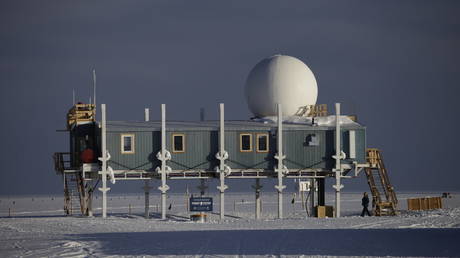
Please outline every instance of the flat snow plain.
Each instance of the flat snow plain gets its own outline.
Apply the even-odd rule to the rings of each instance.
[[[460,257],[460,195],[454,192],[451,199],[443,199],[444,209],[431,211],[413,212],[406,211],[406,199],[412,197],[437,196],[441,193],[399,193],[400,207],[400,215],[393,217],[359,217],[361,209],[360,203],[361,193],[343,193],[342,198],[343,218],[307,218],[301,206],[301,200],[297,197],[292,205],[293,193],[284,195],[284,220],[277,219],[277,196],[272,193],[263,193],[262,198],[263,219],[254,220],[254,193],[237,194],[226,193],[226,220],[219,221],[218,195],[214,194],[214,213],[209,214],[208,223],[191,222],[188,218],[189,214],[186,210],[186,200],[183,194],[168,195],[168,207],[171,203],[167,221],[160,220],[158,212],[159,194],[152,193],[150,199],[151,219],[143,219],[144,205],[144,194],[109,195],[109,216],[106,220],[100,217],[100,197],[94,200],[95,218],[77,217],[64,217],[62,209],[63,201],[61,196],[42,196],[0,197],[0,257],[88,257],[125,256],[284,256],[290,257],[309,256],[337,256],[356,257],[361,256]],[[328,206],[333,204],[334,197],[333,193],[327,193]]]

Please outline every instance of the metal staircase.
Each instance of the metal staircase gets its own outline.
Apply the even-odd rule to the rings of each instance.
[[[367,150],[367,160],[369,164],[369,167],[365,168],[367,179],[373,198],[372,208],[373,206],[373,212],[375,216],[396,215],[397,206],[398,202],[394,189],[390,183],[387,171],[384,165],[383,158],[379,150],[377,149],[371,148]]]
[[[79,173],[68,173],[64,175],[64,210],[65,214],[71,216],[79,214],[87,216],[89,215],[89,207],[91,199],[91,186],[85,184]]]
[[[64,174],[64,210],[66,215],[71,215],[69,216],[80,214],[82,213],[81,204],[81,199],[79,182],[78,177],[75,173]]]

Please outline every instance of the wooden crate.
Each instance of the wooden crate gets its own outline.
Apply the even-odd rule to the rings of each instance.
[[[68,111],[67,116],[67,129],[71,129],[72,125],[77,124],[83,122],[91,122],[95,121],[95,106],[92,104],[76,104]]]
[[[335,215],[333,214],[334,210],[332,206],[316,206],[315,208],[316,214],[314,215],[319,218],[332,217]]]
[[[428,198],[428,209],[441,209],[442,207],[442,201],[441,197],[431,197],[433,198]]]
[[[316,217],[321,218],[325,218],[326,216],[326,207],[324,206],[316,206]]]
[[[420,199],[416,198],[412,198],[414,199],[407,199],[408,206],[408,210],[418,210],[422,209],[420,207]]]
[[[408,205],[408,210],[426,210],[441,209],[442,207],[442,201],[441,197],[426,197],[422,198],[415,198],[407,199]]]

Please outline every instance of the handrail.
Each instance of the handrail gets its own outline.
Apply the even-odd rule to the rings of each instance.
[[[69,170],[74,168],[71,166],[71,162],[70,158],[71,153],[69,152],[57,152],[53,154],[54,166],[56,172],[59,173],[63,173],[64,171],[65,170]]]

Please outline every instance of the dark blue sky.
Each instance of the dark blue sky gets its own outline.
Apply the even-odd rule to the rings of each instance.
[[[159,119],[159,107],[162,102],[168,105],[168,118],[176,120],[198,120],[200,107],[205,107],[207,119],[217,118],[218,102],[226,103],[226,119],[247,119],[250,115],[244,99],[244,82],[250,70],[260,59],[275,54],[292,55],[304,61],[312,70],[318,81],[320,103],[331,104],[342,101],[344,112],[357,114],[360,122],[367,126],[368,146],[382,149],[390,176],[397,190],[460,190],[460,172],[457,167],[459,139],[458,104],[460,80],[460,2],[454,1],[152,1],[1,1],[0,6],[0,93],[2,146],[0,150],[0,194],[57,193],[62,191],[61,179],[53,173],[52,152],[67,151],[67,134],[55,132],[65,127],[65,115],[72,103],[72,89],[76,90],[78,100],[87,102],[91,92],[91,69],[96,67],[98,76],[98,103],[106,103],[110,120],[142,120],[144,107],[151,107],[151,119]],[[363,178],[346,187],[350,190],[366,186]],[[140,184],[129,183],[130,190],[137,191]]]

